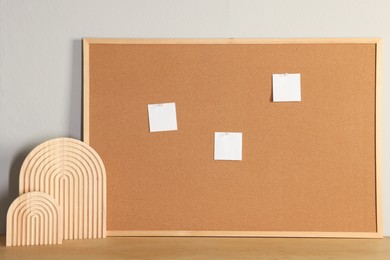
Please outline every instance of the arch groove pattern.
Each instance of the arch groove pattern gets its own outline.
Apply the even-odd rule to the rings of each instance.
[[[61,208],[63,213],[63,219],[62,230],[64,239],[72,239],[101,238],[106,237],[106,172],[102,161],[98,154],[88,145],[78,140],[70,138],[57,138],[43,143],[36,147],[26,158],[22,166],[19,179],[19,193],[22,194],[33,191],[38,191],[46,193],[50,195],[57,201]]]
[[[15,199],[8,210],[7,215],[7,221],[6,244],[8,246],[41,245],[62,244],[63,237],[62,230],[62,211],[56,200],[51,196],[42,192],[28,192]]]

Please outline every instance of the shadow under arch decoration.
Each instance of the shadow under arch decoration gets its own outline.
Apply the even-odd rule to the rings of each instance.
[[[62,211],[56,200],[51,196],[42,192],[28,192],[15,199],[9,208],[7,214],[6,246],[44,245],[55,244],[62,244],[63,235],[62,232]]]
[[[45,142],[34,148],[26,158],[22,166],[19,179],[19,194],[34,191],[41,191],[53,196],[60,206],[63,213],[63,239],[72,239],[101,238],[106,237],[106,174],[104,165],[98,154],[88,145],[78,140],[70,138],[57,138]]]

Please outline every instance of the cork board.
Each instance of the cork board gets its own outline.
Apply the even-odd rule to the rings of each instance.
[[[84,39],[84,141],[92,146],[102,158],[107,170],[107,236],[131,235],[252,236],[381,237],[380,134],[380,39],[308,39],[264,40],[258,39],[178,40]],[[273,73],[301,73],[302,102],[286,103],[272,103],[272,77]],[[149,133],[147,104],[176,102],[178,131]],[[243,161],[214,161],[214,132],[243,132]]]

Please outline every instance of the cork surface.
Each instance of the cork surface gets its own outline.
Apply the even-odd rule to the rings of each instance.
[[[376,232],[375,133],[375,44],[163,44],[90,44],[89,49],[89,136],[90,144],[102,158],[107,172],[107,230],[177,230],[222,231],[312,231],[335,232]],[[272,103],[272,73],[301,73],[302,103]],[[243,132],[243,161],[213,161],[214,131]],[[176,102],[178,131],[149,133],[147,104]]]

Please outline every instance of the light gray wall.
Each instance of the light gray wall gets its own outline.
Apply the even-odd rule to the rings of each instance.
[[[390,92],[389,88],[390,80],[390,0],[384,0],[249,0],[93,0],[0,0],[0,233],[4,233],[6,212],[9,205],[18,194],[18,176],[21,165],[28,152],[35,146],[44,141],[56,137],[66,136],[81,138],[81,81],[82,77],[81,56],[81,38],[86,37],[157,38],[249,38],[346,37],[380,37],[384,38],[383,53],[383,184],[384,221],[385,235],[390,235],[390,134]]]

